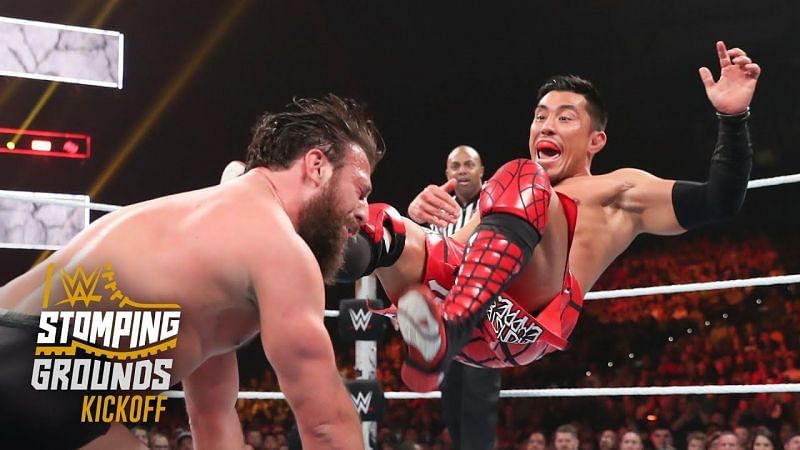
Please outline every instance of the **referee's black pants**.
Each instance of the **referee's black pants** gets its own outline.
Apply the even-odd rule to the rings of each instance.
[[[450,366],[441,385],[443,417],[455,449],[462,450],[488,450],[493,447],[496,437],[496,429],[498,421],[498,400],[501,383],[501,370],[471,367],[454,361]]]

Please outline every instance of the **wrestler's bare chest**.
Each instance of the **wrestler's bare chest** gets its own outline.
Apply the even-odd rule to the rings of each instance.
[[[624,187],[617,179],[601,176],[588,176],[571,179],[556,186],[557,191],[567,195],[576,202],[578,209],[576,228],[573,244],[570,254],[570,267],[585,292],[590,289],[605,270],[630,244],[637,234],[628,212],[619,207],[619,199]]]

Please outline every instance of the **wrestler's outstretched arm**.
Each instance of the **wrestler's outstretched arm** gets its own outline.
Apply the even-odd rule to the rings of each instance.
[[[183,380],[183,386],[186,397],[186,404],[195,450],[240,448],[244,446],[244,439],[238,415],[235,409],[239,384],[237,360],[235,351],[210,358],[191,374]]]
[[[324,325],[324,288],[319,266],[311,251],[297,234],[287,239],[271,239],[269,252],[260,252],[254,283],[260,311],[262,344],[266,355],[275,371],[280,385],[295,416],[304,449],[362,449],[363,441],[359,417],[337,369],[330,337]]]
[[[716,83],[710,70],[704,66],[699,72],[709,100],[720,116],[718,138],[711,162],[708,181],[701,183],[660,179],[643,171],[632,169],[622,169],[610,174],[624,179],[629,188],[621,194],[620,205],[634,217],[634,228],[640,233],[665,234],[678,234],[695,227],[728,218],[739,210],[743,202],[752,163],[752,152],[747,125],[750,105],[761,70],[742,49],[736,48],[728,50],[722,41],[716,43],[720,67],[720,76]]]

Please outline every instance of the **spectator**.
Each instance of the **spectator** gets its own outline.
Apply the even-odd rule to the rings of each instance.
[[[620,450],[643,450],[643,443],[641,435],[638,433],[633,431],[629,431],[623,434],[620,444]]]
[[[602,431],[598,440],[598,450],[618,450],[618,438],[616,433],[613,430],[607,429]]]
[[[749,450],[779,450],[779,446],[775,435],[765,427],[757,427],[752,434],[752,439],[747,448]]]
[[[580,443],[577,429],[574,425],[566,424],[560,426],[556,429],[553,441],[554,449],[557,450],[577,450]]]
[[[176,444],[177,450],[193,450],[193,441],[191,433],[187,431],[185,431],[178,434],[176,438]]]
[[[687,440],[687,450],[706,450],[706,437],[703,433],[699,432],[693,432],[688,435]]]
[[[738,438],[734,432],[729,430],[717,432],[709,437],[708,445],[707,446],[708,450],[742,450]]]
[[[158,433],[151,433],[150,436],[150,447],[149,445],[150,450],[170,450],[169,440],[164,434]]]
[[[542,432],[536,431],[529,435],[525,443],[524,450],[546,450],[547,446],[545,435]]]

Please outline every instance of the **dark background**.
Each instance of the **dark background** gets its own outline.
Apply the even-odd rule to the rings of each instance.
[[[715,119],[696,71],[702,64],[719,73],[713,42],[720,39],[745,49],[764,69],[752,107],[752,132],[757,151],[753,179],[800,172],[800,122],[798,74],[800,70],[800,5],[793,1],[730,1],[712,0],[642,1],[484,2],[483,6],[452,2],[347,2],[250,0],[153,124],[115,176],[92,200],[123,205],[216,183],[226,162],[243,157],[253,122],[262,111],[280,109],[293,96],[318,96],[328,92],[356,97],[368,103],[388,145],[388,154],[375,173],[373,201],[388,201],[402,210],[424,184],[443,182],[444,160],[451,147],[467,143],[481,151],[488,174],[508,159],[527,156],[528,129],[537,87],[551,74],[574,73],[593,80],[605,96],[610,112],[608,147],[595,159],[594,174],[625,166],[642,168],[663,177],[703,180],[716,134]],[[84,194],[219,22],[238,2],[184,0],[152,1],[118,1],[100,27],[125,33],[124,90],[61,84],[29,128],[84,133],[92,136],[93,154],[87,162],[0,154],[0,188]],[[800,189],[795,185],[752,191],[740,218],[717,229],[723,232],[768,227],[779,233],[794,233],[800,216],[795,207]],[[89,27],[107,1],[0,0],[0,15]],[[49,83],[0,77],[0,94],[13,89],[0,108],[0,127],[19,127]],[[23,272],[39,256],[38,252],[4,250],[0,256],[0,283]]]

